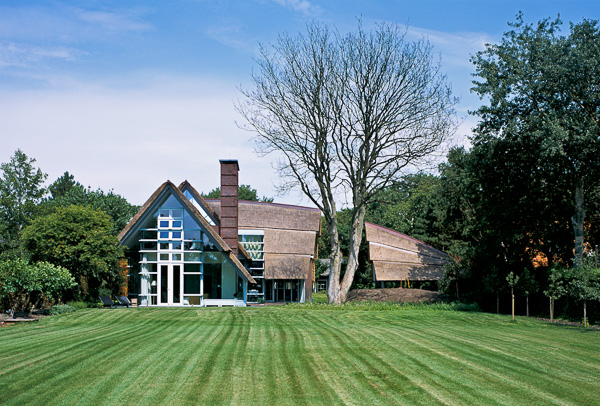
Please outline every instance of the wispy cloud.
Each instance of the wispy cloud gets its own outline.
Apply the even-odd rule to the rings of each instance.
[[[62,43],[80,42],[87,39],[97,40],[105,38],[107,33],[112,34],[145,31],[152,29],[152,25],[143,18],[151,10],[145,9],[118,9],[109,11],[101,10],[94,10],[57,3],[52,7],[0,7],[0,38],[9,39],[17,41],[54,41]]]
[[[55,60],[72,61],[77,59],[86,54],[85,52],[78,49],[67,47],[41,47],[11,42],[0,42],[0,68],[5,67],[26,67],[33,63],[38,63],[47,60]]]
[[[205,31],[208,37],[229,47],[247,52],[253,53],[257,48],[257,39],[243,32],[243,25],[241,21],[234,21],[230,20],[228,22],[210,26]]]
[[[494,42],[495,39],[486,34],[473,32],[451,33],[415,27],[409,27],[408,36],[415,39],[423,37],[427,38],[434,46],[436,51],[441,52],[443,57],[444,61],[459,66],[472,68],[472,64],[469,62],[470,56],[481,50],[485,49],[485,44]]]
[[[76,13],[81,21],[90,24],[95,25],[111,32],[136,31],[146,31],[152,28],[151,24],[142,20],[138,12],[130,11],[115,12],[97,11],[91,11],[79,9]]]
[[[319,6],[313,5],[310,1],[306,0],[272,0],[276,3],[284,7],[290,8],[297,12],[301,13],[305,16],[313,17],[321,14],[323,10]]]

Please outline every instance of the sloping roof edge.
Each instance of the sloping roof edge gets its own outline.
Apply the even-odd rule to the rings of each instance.
[[[220,218],[218,214],[208,205],[206,201],[196,189],[185,179],[178,187],[181,191],[187,187],[202,206],[213,219],[220,225]]]
[[[448,254],[429,245],[419,240],[394,230],[381,226],[371,223],[365,221],[365,227],[370,226],[391,234],[396,236],[413,242],[417,244],[428,248],[439,254],[444,257],[449,257]]]

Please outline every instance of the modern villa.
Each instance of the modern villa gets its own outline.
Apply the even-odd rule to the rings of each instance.
[[[321,211],[314,208],[263,202],[238,200],[238,180],[239,166],[237,160],[221,160],[221,199],[204,199],[187,180],[177,186],[168,180],[158,188],[118,236],[121,244],[127,248],[129,297],[137,300],[138,306],[244,306],[253,302],[300,302],[311,301],[321,222]],[[448,255],[420,241],[395,231],[370,223],[365,223],[366,237],[369,244],[369,259],[372,263],[373,279],[380,287],[385,287],[385,283],[394,281],[437,280],[443,276]],[[319,280],[317,286],[327,286],[327,280]]]
[[[126,246],[129,266],[129,297],[136,298],[139,306],[245,306],[249,302],[299,302],[310,301],[322,212],[313,208],[270,203],[242,201],[238,200],[238,162],[234,160],[221,160],[221,199],[206,200],[186,181],[177,187],[169,181],[162,184],[141,208],[119,235],[120,244]]]

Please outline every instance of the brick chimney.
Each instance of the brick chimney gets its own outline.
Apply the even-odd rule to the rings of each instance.
[[[238,252],[238,178],[239,166],[237,160],[220,160],[221,168],[221,198],[220,202],[221,206],[221,223],[220,230],[221,236],[231,249],[233,253],[237,256]]]

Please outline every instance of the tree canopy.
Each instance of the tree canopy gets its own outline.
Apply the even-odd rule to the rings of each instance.
[[[473,57],[477,78],[474,82],[474,92],[490,101],[474,112],[480,119],[473,142],[475,146],[501,147],[507,151],[502,157],[505,166],[528,162],[523,175],[531,182],[531,187],[522,189],[521,194],[533,193],[542,200],[548,192],[557,201],[569,200],[572,205],[571,225],[575,239],[575,256],[580,261],[583,254],[585,209],[585,195],[597,187],[600,170],[600,126],[598,121],[600,112],[600,29],[597,21],[584,19],[581,23],[570,25],[569,35],[560,35],[561,20],[540,20],[537,25],[524,23],[522,14],[518,14],[515,23],[509,24],[513,29],[505,33],[500,43],[490,45]],[[560,197],[552,192],[558,190]]]
[[[47,175],[38,168],[34,168],[35,159],[29,157],[21,150],[17,149],[9,162],[0,165],[2,172],[0,179],[0,238],[12,241],[16,241],[23,227],[28,223],[36,208],[46,191],[43,185]]]
[[[282,190],[298,187],[324,214],[330,239],[330,271],[328,297],[330,302],[338,303],[345,300],[356,272],[367,203],[378,193],[406,170],[419,164],[440,146],[453,132],[454,99],[438,63],[433,62],[432,46],[425,40],[411,42],[406,40],[406,32],[394,25],[380,25],[371,31],[364,30],[360,22],[357,31],[342,35],[327,25],[309,23],[306,35],[280,35],[278,42],[270,47],[262,46],[257,71],[253,76],[254,90],[244,90],[245,101],[236,106],[247,122],[247,129],[255,133],[259,151],[265,154],[276,151],[282,158],[278,168],[284,180]],[[337,223],[337,201],[344,195],[348,196],[351,206],[352,219],[350,228],[348,265],[340,283],[341,251]]]
[[[59,207],[53,213],[38,217],[31,222],[22,232],[22,244],[29,253],[34,261],[46,261],[68,269],[75,278],[79,285],[77,294],[87,298],[96,296],[97,289],[101,287],[116,291],[122,283],[118,264],[118,260],[123,257],[123,248],[118,245],[118,240],[113,234],[113,225],[109,216],[103,212],[89,207],[72,205],[67,207]]]
[[[56,180],[50,187],[52,193],[52,197],[44,200],[38,209],[38,215],[46,215],[51,213],[60,207],[67,207],[73,205],[78,205],[85,206],[102,211],[108,215],[112,222],[111,234],[117,235],[126,225],[129,221],[137,212],[139,207],[131,204],[122,196],[111,191],[105,192],[99,188],[95,190],[83,186],[78,182],[74,181],[74,177],[65,171],[65,174]]]

